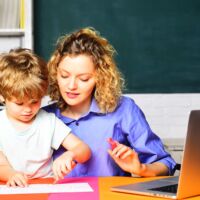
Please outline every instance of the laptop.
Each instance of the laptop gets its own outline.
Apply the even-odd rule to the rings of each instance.
[[[184,149],[180,172],[179,176],[170,176],[166,178],[162,178],[151,181],[142,182],[138,183],[130,184],[119,186],[115,186],[111,188],[111,191],[119,192],[136,194],[143,195],[161,197],[175,199],[180,199],[200,195],[200,136],[200,110],[193,110],[190,114],[189,118],[187,134],[185,142],[185,147]]]

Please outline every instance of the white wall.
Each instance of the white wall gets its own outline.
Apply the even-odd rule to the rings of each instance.
[[[145,114],[146,118],[154,132],[162,138],[185,138],[187,127],[189,114],[191,110],[196,110],[200,109],[200,94],[127,94],[126,96],[133,98],[137,104],[138,104]]]

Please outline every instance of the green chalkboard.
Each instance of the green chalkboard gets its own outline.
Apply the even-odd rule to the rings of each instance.
[[[126,93],[193,93],[200,92],[200,0],[34,0],[34,38],[35,52],[47,59],[49,59],[58,37],[74,30],[87,26],[91,26],[95,28],[112,43],[118,53],[116,57],[117,63],[125,77],[127,85],[127,89]]]

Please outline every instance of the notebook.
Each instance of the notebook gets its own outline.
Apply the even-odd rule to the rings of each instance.
[[[200,170],[199,172],[200,164],[200,110],[192,110],[189,117],[188,128],[185,143],[182,162],[179,176],[172,176],[165,178],[161,178],[156,180],[125,185],[119,186],[115,186],[111,188],[111,191],[137,194],[141,195],[154,196],[175,199],[180,199],[200,195]]]

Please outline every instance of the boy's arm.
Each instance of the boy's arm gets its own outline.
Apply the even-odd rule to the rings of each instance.
[[[66,153],[71,155],[73,160],[79,163],[82,163],[86,161],[90,158],[91,154],[91,152],[89,146],[86,144],[73,134],[71,133],[63,140],[62,145],[64,148],[68,150]]]
[[[15,187],[17,186],[24,187],[28,185],[27,183],[27,179],[26,175],[20,172],[18,172],[13,169],[5,156],[1,150],[0,152],[0,179],[1,181],[5,181],[8,187],[9,186]]]
[[[7,159],[3,153],[4,152],[0,151],[0,180],[4,181],[8,181],[8,180],[15,172],[11,166],[10,165]]]
[[[67,151],[65,152],[61,155],[55,160],[54,159],[52,170],[53,168],[54,177],[57,182],[59,179],[63,179],[65,175],[66,175],[75,167],[76,163],[82,163],[86,161],[90,158],[91,154],[90,147],[89,149],[88,145],[81,141],[79,138],[72,134],[70,134],[63,140],[62,145]]]

